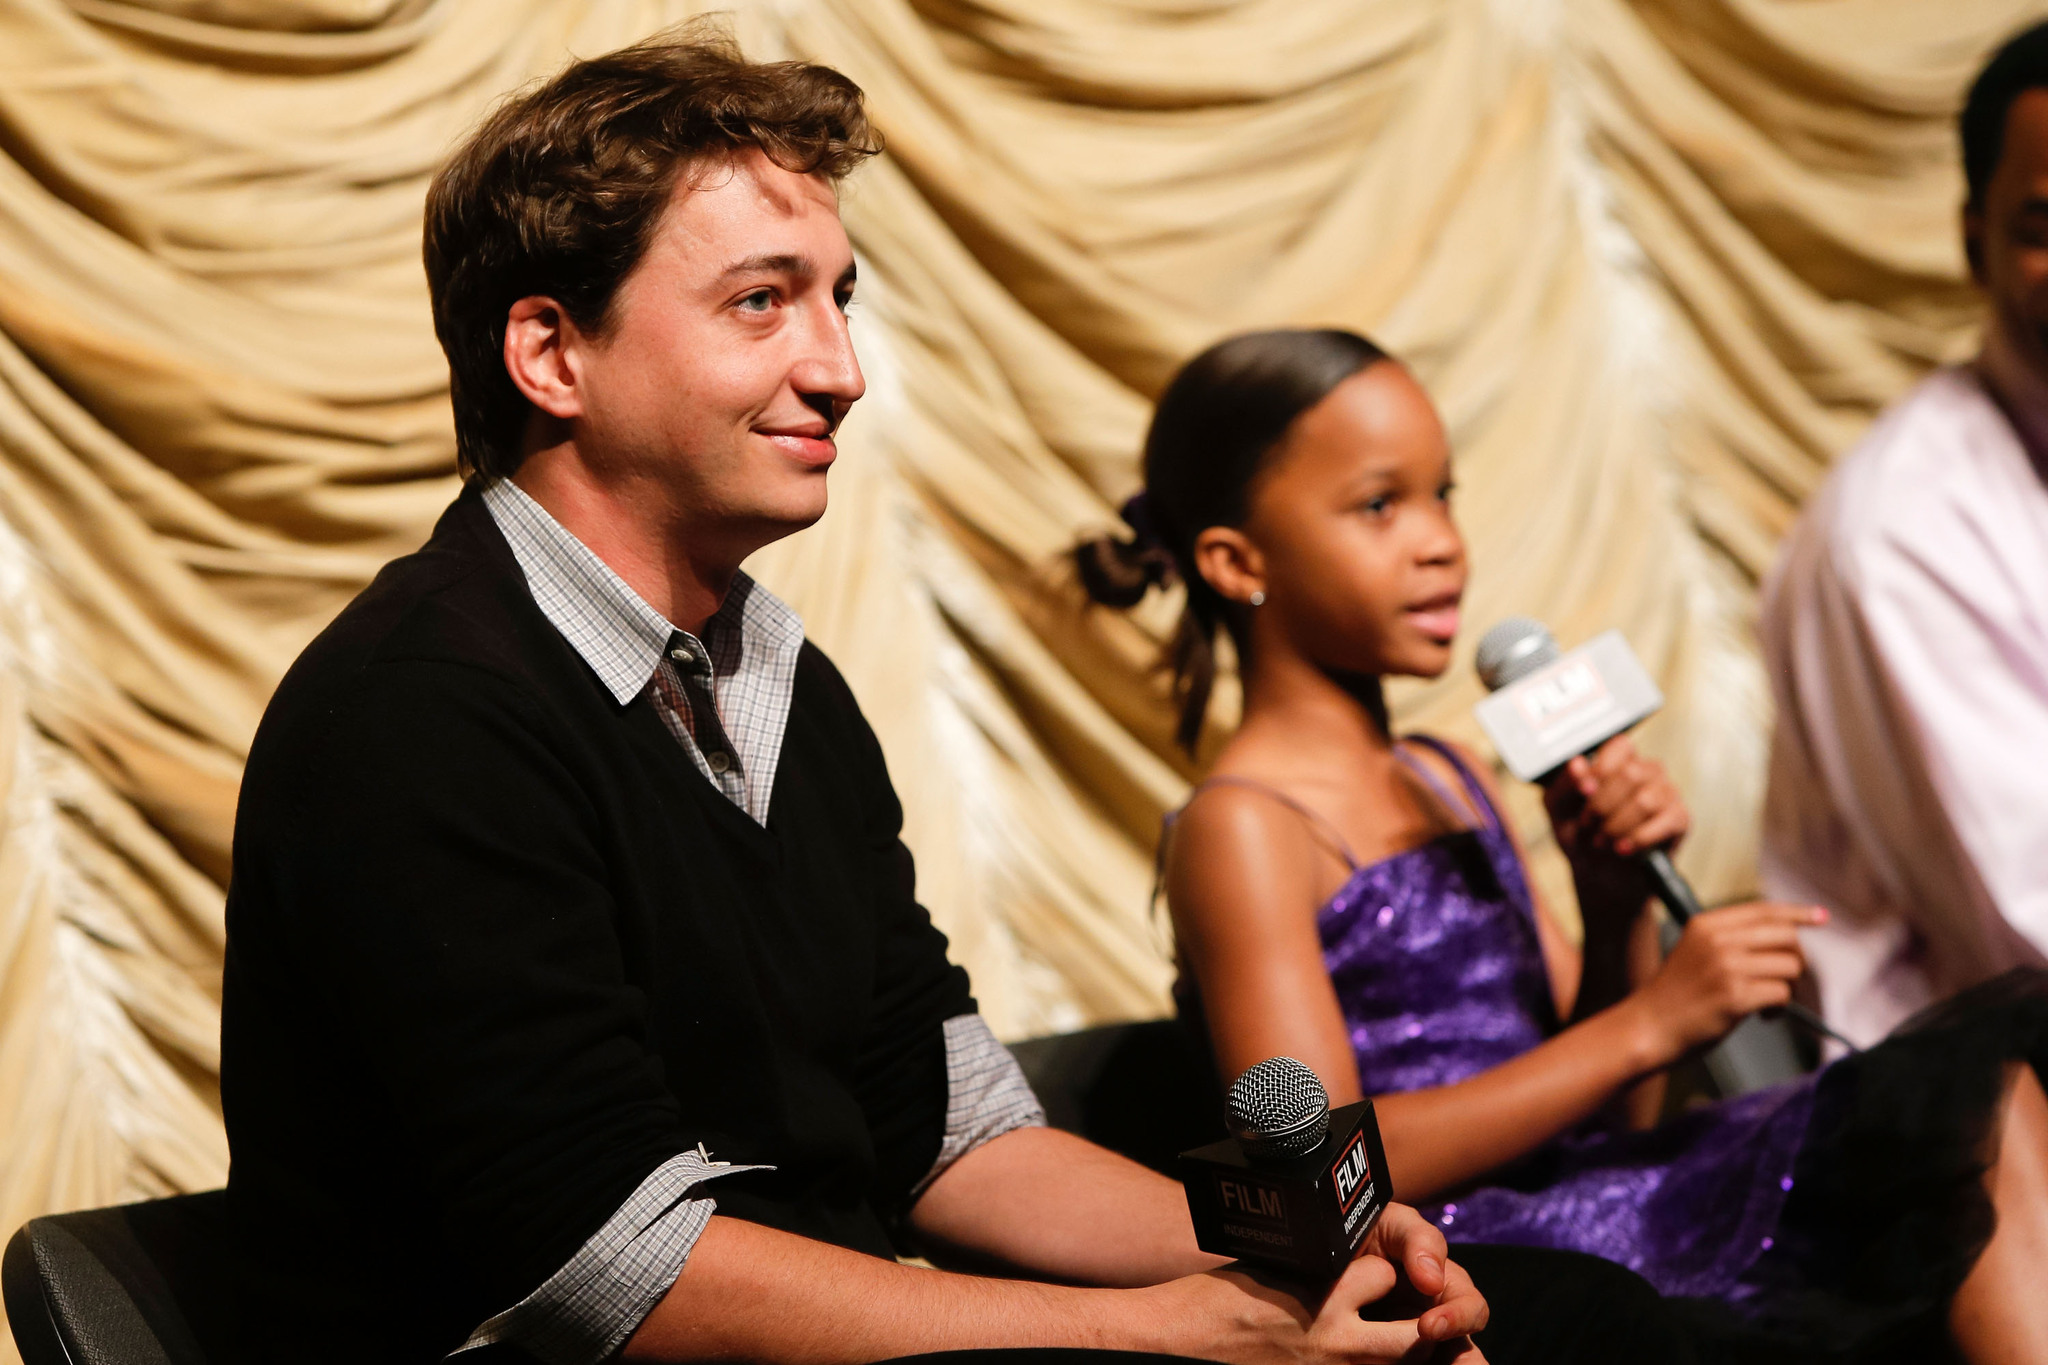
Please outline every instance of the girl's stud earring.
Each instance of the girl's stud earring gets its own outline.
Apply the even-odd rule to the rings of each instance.
[[[1250,595],[1248,600],[1251,607],[1257,607],[1262,606],[1265,600],[1265,593],[1261,590],[1255,590]]]

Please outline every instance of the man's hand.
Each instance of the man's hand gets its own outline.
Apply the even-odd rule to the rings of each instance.
[[[1413,1289],[1433,1299],[1436,1305],[1421,1315],[1417,1325],[1421,1338],[1433,1342],[1444,1342],[1482,1330],[1488,1319],[1488,1306],[1465,1271],[1450,1260],[1447,1243],[1441,1231],[1409,1206],[1393,1202],[1385,1210],[1363,1246],[1361,1258],[1372,1257],[1401,1268]]]
[[[915,1268],[720,1215],[712,1218],[675,1283],[628,1340],[622,1359],[653,1362],[749,1359],[796,1365],[846,1365],[920,1352],[992,1347],[1092,1347],[1174,1353],[1244,1365],[1378,1365],[1448,1359],[1475,1365],[1482,1359],[1463,1338],[1486,1324],[1486,1305],[1462,1270],[1448,1262],[1442,1237],[1408,1208],[1392,1205],[1362,1254],[1326,1294],[1305,1304],[1301,1289],[1227,1265],[1140,1289],[1085,1288],[954,1274]],[[1436,1302],[1417,1318],[1367,1322],[1358,1311],[1401,1288],[1397,1264],[1416,1293]]]
[[[1446,1360],[1462,1365],[1483,1365],[1483,1358],[1468,1338],[1487,1324],[1487,1305],[1463,1270],[1449,1260],[1443,1236],[1408,1206],[1388,1207],[1359,1255],[1315,1306],[1305,1305],[1296,1288],[1236,1266],[1213,1270],[1144,1292],[1167,1314],[1162,1321],[1173,1350],[1241,1365],[1388,1365],[1394,1362]],[[1409,1287],[1433,1305],[1417,1317],[1382,1321],[1365,1320],[1360,1311],[1397,1291],[1404,1272]]]

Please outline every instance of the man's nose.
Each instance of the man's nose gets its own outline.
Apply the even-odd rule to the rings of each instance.
[[[808,328],[803,351],[791,373],[791,384],[801,393],[826,397],[842,410],[864,395],[865,380],[853,347],[846,315],[836,304],[826,304],[816,310],[814,325]]]

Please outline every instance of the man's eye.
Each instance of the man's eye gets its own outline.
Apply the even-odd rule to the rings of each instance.
[[[1383,515],[1392,507],[1392,496],[1383,494],[1373,497],[1362,504],[1362,509],[1373,515]]]
[[[739,302],[739,306],[743,311],[760,312],[769,311],[774,302],[774,294],[772,290],[764,288],[753,292],[743,297]]]
[[[1447,503],[1449,502],[1456,487],[1454,483],[1447,482],[1438,489],[1437,494],[1439,501]]]

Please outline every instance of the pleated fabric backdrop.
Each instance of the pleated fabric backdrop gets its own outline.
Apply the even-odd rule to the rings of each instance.
[[[1147,901],[1156,828],[1194,770],[1174,753],[1156,651],[1176,608],[1160,600],[1132,619],[1084,609],[1061,551],[1132,492],[1149,397],[1191,352],[1234,329],[1298,322],[1363,328],[1407,357],[1449,420],[1475,567],[1467,619],[1532,612],[1569,642],[1622,626],[1671,697],[1643,741],[1676,770],[1699,815],[1684,862],[1711,898],[1749,887],[1768,716],[1749,626],[1757,581],[1798,504],[1877,410],[1933,364],[1970,354],[1977,318],[1958,247],[1954,109],[1981,56],[2043,6],[1983,0],[759,0],[733,13],[750,53],[827,60],[862,83],[891,148],[843,197],[864,278],[855,334],[872,386],[846,429],[828,517],[755,564],[846,670],[882,737],[904,798],[925,896],[1006,1037],[1162,1012],[1172,947]],[[422,193],[437,162],[495,99],[567,61],[632,41],[703,7],[655,0],[0,0],[0,1226],[40,1212],[217,1184],[226,1171],[215,1084],[224,884],[239,769],[268,692],[297,651],[385,560],[414,546],[455,491],[444,365],[431,333],[417,243]],[[1441,682],[1395,689],[1398,721],[1477,742],[1468,651]]]

